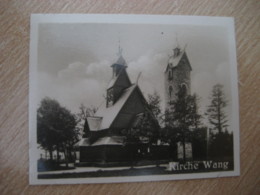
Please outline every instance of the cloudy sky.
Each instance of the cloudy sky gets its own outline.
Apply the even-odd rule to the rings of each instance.
[[[38,63],[37,67],[38,71],[38,105],[42,98],[47,96],[55,99],[73,112],[77,112],[81,102],[87,106],[99,106],[104,100],[106,87],[112,75],[112,70],[110,65],[117,60],[118,45],[120,40],[120,44],[123,49],[123,55],[128,65],[127,70],[131,80],[134,83],[139,72],[142,72],[138,83],[145,96],[156,91],[160,94],[162,101],[162,105],[164,105],[164,83],[163,72],[167,64],[168,56],[172,53],[172,49],[177,45],[176,40],[176,36],[180,46],[183,47],[187,44],[186,51],[192,67],[191,78],[191,89],[192,93],[196,92],[200,97],[201,114],[209,103],[209,98],[213,85],[220,83],[224,85],[224,89],[230,104],[231,102],[230,71],[230,63],[228,45],[228,38],[226,29],[220,26],[172,25],[116,24],[68,24],[40,24],[39,29],[38,56]],[[228,114],[232,113],[230,105],[227,109]]]

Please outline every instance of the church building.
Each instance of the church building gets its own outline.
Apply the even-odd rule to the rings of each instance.
[[[119,46],[119,58],[115,63],[111,65],[112,71],[112,77],[106,90],[106,99],[98,109],[94,116],[87,118],[88,127],[90,131],[90,135],[81,139],[77,145],[80,149],[80,162],[110,162],[114,161],[118,162],[123,161],[129,161],[132,154],[137,153],[138,149],[136,145],[128,144],[126,134],[130,134],[132,129],[137,125],[143,115],[150,115],[154,120],[151,121],[153,125],[159,127],[158,123],[147,106],[147,102],[140,89],[137,83],[132,83],[127,73],[127,64],[122,55],[122,50]]]

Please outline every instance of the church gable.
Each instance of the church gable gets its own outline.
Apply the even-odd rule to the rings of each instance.
[[[192,69],[189,60],[185,51],[185,49],[183,50],[178,49],[180,48],[176,48],[172,51],[174,51],[173,55],[169,57],[168,63],[165,72],[165,101],[166,99],[165,109],[167,109],[171,107],[171,102],[175,101],[176,99],[176,95],[181,87],[185,87],[187,94],[190,94],[190,73]]]
[[[120,97],[123,92],[123,90],[131,86],[131,82],[129,78],[125,69],[122,69],[117,77],[113,78],[112,79],[109,84],[107,91],[107,105],[108,107],[113,105]]]
[[[145,100],[144,100],[142,95],[138,89],[137,85],[134,90],[122,108],[118,114],[116,118],[113,123],[112,122],[111,128],[129,128],[129,126],[133,120],[136,116],[136,115],[145,111]]]
[[[175,56],[171,56],[169,59],[167,66],[165,70],[165,73],[167,73],[180,66],[187,66],[190,72],[192,69],[192,68],[188,59],[187,55],[185,51],[183,51],[178,55],[180,56],[173,57]]]
[[[109,85],[109,88],[113,87],[117,87],[125,89],[126,88],[132,85],[131,84],[131,83],[129,78],[127,74],[125,69],[121,71],[121,72],[116,78],[113,83],[112,82],[110,87]]]
[[[184,52],[177,66],[178,67],[184,67],[182,68],[186,70],[184,71],[191,71],[192,69],[191,65],[190,64],[189,60],[185,51]]]

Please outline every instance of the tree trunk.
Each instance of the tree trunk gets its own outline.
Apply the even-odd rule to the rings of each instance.
[[[59,164],[60,157],[59,154],[59,145],[57,145],[57,163]]]
[[[68,155],[66,146],[63,146],[64,150],[64,154],[66,165],[67,169],[68,167]]]
[[[52,149],[49,149],[50,159],[52,162],[53,158],[53,153]]]
[[[70,163],[72,160],[72,151],[69,145],[68,150],[68,157]]]

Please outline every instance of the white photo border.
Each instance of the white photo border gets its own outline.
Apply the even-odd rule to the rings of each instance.
[[[46,184],[69,184],[92,183],[110,183],[133,182],[153,181],[170,180],[198,179],[205,178],[213,178],[233,176],[240,176],[240,171],[239,120],[238,78],[237,71],[236,46],[235,37],[234,18],[228,17],[189,16],[151,15],[134,15],[112,14],[32,14],[31,17],[30,42],[30,53],[29,84],[29,160],[30,164],[29,169],[29,182],[31,185]],[[102,23],[125,24],[157,24],[180,25],[220,26],[225,27],[228,32],[228,44],[231,74],[230,78],[232,94],[232,113],[231,124],[235,131],[233,131],[234,147],[234,170],[232,171],[211,172],[205,173],[192,173],[186,174],[164,175],[131,176],[109,177],[66,179],[38,179],[37,164],[36,154],[37,154],[37,142],[36,130],[37,126],[36,122],[37,110],[37,96],[36,92],[37,82],[37,73],[38,53],[37,49],[38,45],[39,24],[43,23]]]

